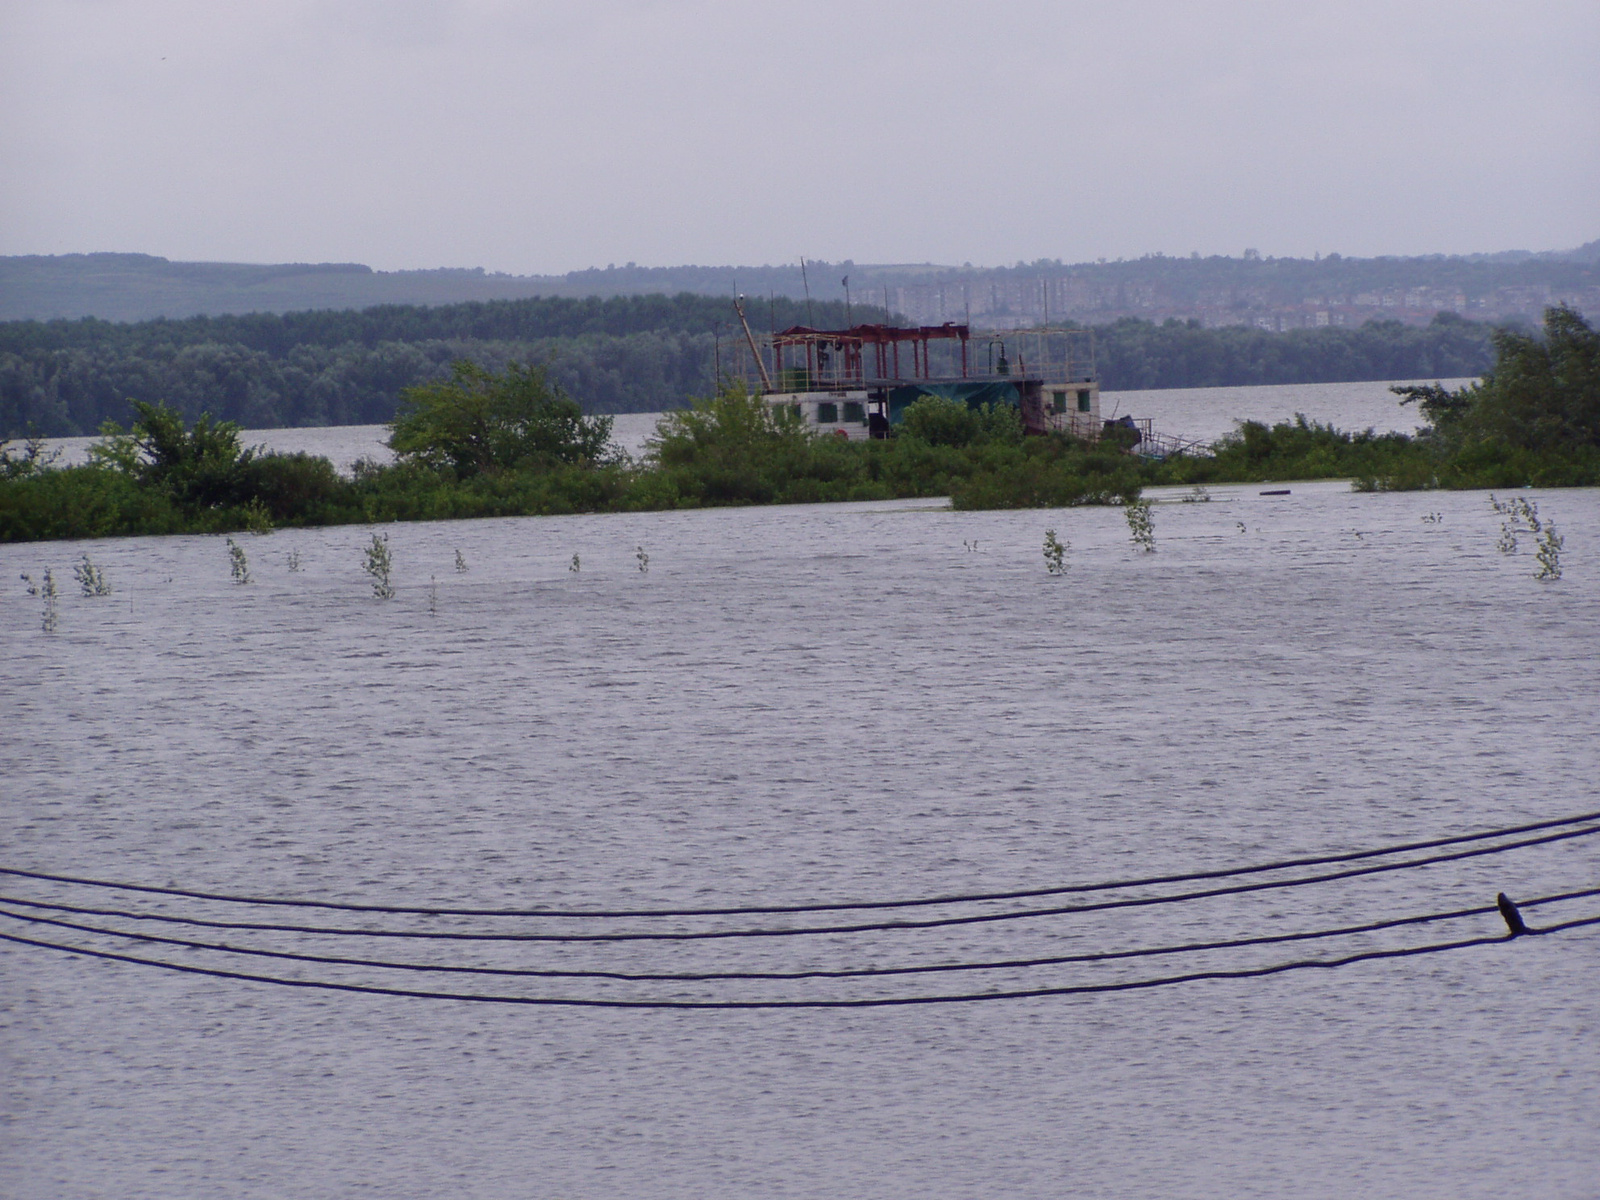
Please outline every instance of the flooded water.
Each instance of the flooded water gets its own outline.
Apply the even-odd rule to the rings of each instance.
[[[373,530],[352,527],[241,538],[253,582],[236,587],[220,537],[1,546],[0,839],[8,866],[198,890],[420,906],[706,907],[1006,890],[1247,864],[1476,831],[1595,810],[1600,738],[1600,491],[1523,492],[1565,534],[1564,580],[1536,582],[1531,547],[1497,553],[1498,522],[1483,493],[1363,495],[1326,482],[1267,497],[1256,487],[1215,487],[1204,504],[1155,495],[1155,554],[1137,552],[1119,509],[958,514],[930,502],[388,525],[396,597],[376,600],[361,564]],[[1115,993],[906,1008],[677,1011],[536,1008],[302,990],[0,945],[0,1193],[12,1197],[926,1197],[1594,1197],[1600,1172],[1600,941],[1593,929],[1345,967]],[[475,943],[137,927],[270,949],[428,964],[635,972],[783,971],[1016,959],[1312,931],[1600,887],[1600,837],[1340,881],[1160,906],[921,929],[683,942]],[[413,973],[152,946],[3,919],[0,932],[279,978],[530,997],[745,1000],[910,997],[1138,980],[1504,933],[1487,914],[1347,938],[1098,963],[869,978],[652,982]],[[251,911],[250,920],[434,931],[574,929],[558,922]],[[227,919],[229,906],[8,879],[6,896]],[[48,566],[66,583],[53,634],[17,578]],[[677,929],[847,923],[854,913],[668,921]],[[104,570],[111,596],[78,596],[68,570],[85,552]],[[1527,909],[1534,926],[1600,913],[1594,898]],[[1070,544],[1064,577],[1047,574],[1040,548],[1048,527]]]
[[[1152,420],[1156,430],[1190,440],[1211,441],[1231,432],[1242,419],[1272,422],[1292,419],[1297,413],[1341,429],[1414,432],[1420,422],[1414,406],[1401,406],[1385,382],[1105,392],[1101,397],[1105,416],[1131,415]],[[388,463],[393,457],[386,444],[388,427],[380,425],[242,431],[242,443],[287,453],[305,451],[328,457],[347,474],[359,458]],[[660,419],[660,413],[628,413],[614,417],[614,442],[632,455],[642,454]],[[58,451],[61,466],[85,461],[94,437],[52,439],[47,445]],[[1448,386],[1458,387],[1472,380],[1444,380]]]

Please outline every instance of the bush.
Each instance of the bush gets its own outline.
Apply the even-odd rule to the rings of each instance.
[[[612,421],[610,417],[585,418],[579,405],[548,379],[545,368],[511,363],[501,376],[467,360],[456,361],[449,381],[404,389],[388,443],[400,459],[430,467],[451,467],[460,479],[491,471],[548,469],[559,464],[572,465],[602,461],[608,454]]]
[[[120,472],[87,466],[42,470],[26,478],[0,479],[0,542],[90,538],[182,532],[187,526],[184,516],[165,495]]]
[[[241,449],[238,425],[228,421],[216,422],[203,412],[190,428],[179,411],[165,404],[134,403],[136,418],[129,432],[110,420],[101,426],[103,441],[90,448],[91,461],[97,466],[133,477],[142,486],[165,493],[177,507],[191,513],[244,503],[241,487],[242,471],[254,456],[254,451]]]
[[[983,423],[980,414],[962,402],[938,396],[924,396],[907,407],[902,416],[898,432],[900,438],[916,438],[930,445],[963,448],[980,439],[983,432]]]
[[[1031,438],[1023,447],[991,457],[951,489],[953,507],[964,510],[1036,507],[1063,507],[1090,504],[1119,504],[1138,497],[1142,489],[1141,464],[1131,456],[1106,448],[1089,446],[1065,437]]]
[[[328,459],[301,452],[292,454],[272,453],[255,456],[241,467],[238,490],[245,502],[260,501],[276,523],[323,523],[322,518],[341,503],[348,504],[352,501],[352,484],[340,477]]]

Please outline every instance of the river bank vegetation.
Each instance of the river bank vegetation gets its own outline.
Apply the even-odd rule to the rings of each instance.
[[[1600,485],[1600,337],[1576,312],[1549,310],[1542,336],[1505,331],[1495,334],[1496,363],[1478,384],[1453,391],[1438,385],[1395,387],[1400,403],[1417,403],[1431,426],[1419,435],[1352,433],[1300,419],[1271,426],[1249,421],[1205,452],[1159,461],[1142,457],[1117,426],[1093,444],[1065,437],[1026,437],[1014,407],[968,407],[932,397],[911,406],[892,438],[867,442],[815,436],[793,416],[730,384],[692,407],[665,413],[643,458],[634,459],[613,449],[609,416],[587,414],[542,367],[511,364],[501,372],[462,359],[445,379],[406,389],[391,423],[392,464],[362,463],[346,478],[324,457],[264,452],[241,445],[238,426],[203,415],[191,422],[176,407],[136,400],[130,428],[107,423],[87,465],[57,469],[35,441],[0,453],[0,541],[191,532],[267,531],[275,527],[475,517],[947,496],[964,509],[1126,503],[1150,486],[1351,478],[1359,490]]]

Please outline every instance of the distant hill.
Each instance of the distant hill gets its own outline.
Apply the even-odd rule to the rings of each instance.
[[[380,305],[439,305],[539,297],[599,297],[691,293],[704,296],[733,296],[735,286],[755,298],[774,294],[803,299],[807,280],[799,266],[749,268],[711,267],[640,268],[632,265],[582,271],[560,276],[518,276],[486,272],[481,268],[381,272],[357,263],[290,264],[190,263],[141,254],[96,253],[67,255],[0,257],[0,320],[96,317],[113,321],[368,308]],[[843,288],[831,265],[809,279],[815,299],[844,299]],[[860,302],[882,301],[881,293],[856,296]],[[878,269],[887,279],[895,269]]]
[[[1044,259],[1008,267],[810,262],[805,265],[640,267],[633,263],[554,276],[518,276],[466,269],[383,272],[355,263],[270,265],[174,262],[156,256],[118,253],[0,257],[0,320],[94,317],[115,321],[370,308],[379,305],[440,305],[536,297],[611,297],[646,294],[781,297],[846,300],[846,284],[853,304],[876,304],[923,322],[958,320],[999,327],[1059,317],[1101,323],[1125,317],[1197,319],[1207,326],[1250,324],[1277,331],[1320,324],[1357,325],[1375,315],[1423,325],[1439,310],[1490,320],[1518,316],[1536,320],[1545,304],[1563,301],[1600,316],[1600,244],[1599,240],[1565,251],[1357,259],[1333,254],[1313,259],[1265,258],[1250,250],[1240,257],[1148,255],[1134,260],[1070,264]]]

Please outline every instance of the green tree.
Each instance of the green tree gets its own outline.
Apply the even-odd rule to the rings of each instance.
[[[1503,442],[1541,452],[1559,452],[1581,447],[1600,447],[1600,335],[1575,311],[1565,306],[1546,309],[1543,338],[1505,329],[1495,334],[1496,363],[1476,392],[1463,419],[1468,438]]]
[[[504,373],[498,375],[468,360],[457,360],[448,381],[404,389],[388,443],[401,460],[435,468],[452,468],[459,478],[511,470],[546,470],[559,464],[582,465],[603,461],[608,455],[612,422],[610,417],[585,418],[579,405],[549,380],[543,366],[509,363]]]
[[[241,449],[238,425],[228,421],[214,422],[208,414],[202,414],[190,428],[179,411],[166,405],[133,401],[136,417],[129,432],[113,421],[104,422],[100,431],[104,440],[90,447],[91,463],[127,474],[140,484],[165,493],[180,508],[192,511],[241,503],[243,473],[255,457],[255,450]]]
[[[1454,391],[1435,385],[1392,387],[1403,404],[1416,402],[1439,435],[1456,449],[1481,443],[1556,455],[1585,447],[1600,447],[1600,336],[1578,312],[1563,305],[1546,310],[1542,337],[1507,328],[1493,334],[1496,362],[1479,383]]]

